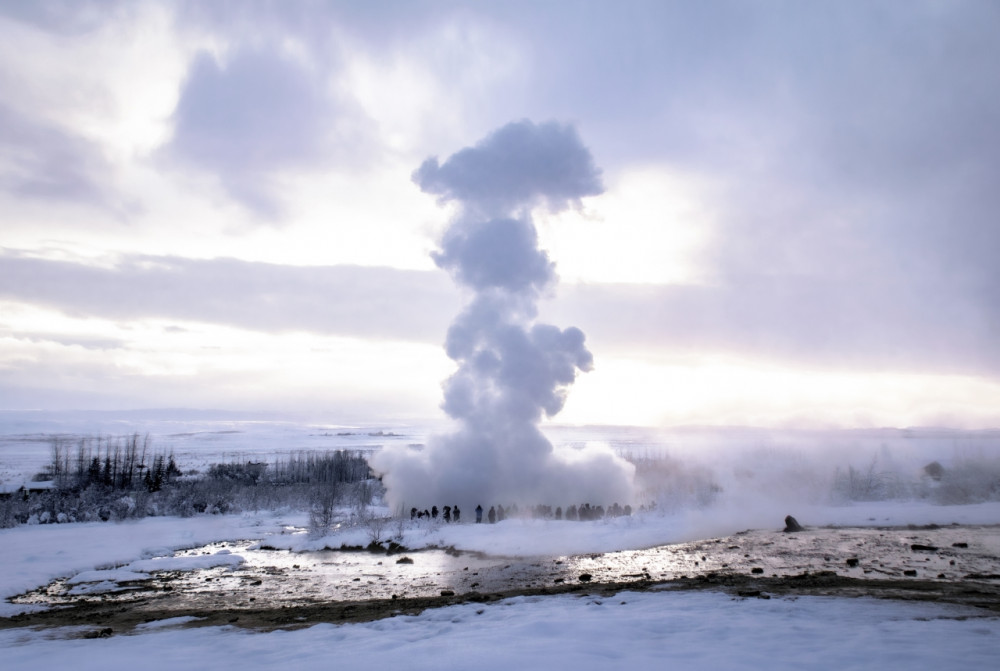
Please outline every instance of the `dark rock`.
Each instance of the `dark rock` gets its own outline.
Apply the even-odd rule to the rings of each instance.
[[[751,573],[754,574],[763,574],[764,570],[764,569],[759,567],[755,567],[751,569]]]
[[[584,582],[588,582],[592,580],[592,575],[588,573],[584,573],[579,576],[579,581]]]
[[[757,598],[767,600],[771,598],[768,594],[764,593],[759,590],[741,590],[737,592],[738,597],[749,598]]]
[[[787,533],[790,532],[797,532],[804,531],[804,527],[801,526],[793,516],[789,515],[785,517],[785,527],[783,531]]]
[[[936,552],[938,551],[938,547],[934,546],[919,544],[911,544],[911,550],[915,552],[917,551]]]
[[[84,638],[90,639],[105,638],[111,637],[114,633],[113,629],[109,627],[106,627],[99,630],[89,631],[84,634]]]
[[[859,559],[857,558],[848,558],[846,561],[847,566],[850,567],[857,567],[859,564]]]
[[[455,592],[451,590],[441,590],[440,594],[444,597],[448,597],[456,595],[455,594]]]
[[[957,542],[952,544],[952,547],[959,548],[968,548],[968,543],[966,542]]]
[[[903,573],[906,576],[914,577],[917,575],[917,571],[912,569],[908,569],[910,570],[904,570]]]
[[[414,563],[413,559],[406,556],[404,556],[397,560],[395,564],[412,564]]]

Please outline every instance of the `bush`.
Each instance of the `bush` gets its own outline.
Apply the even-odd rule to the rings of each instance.
[[[30,520],[39,523],[131,519],[154,515],[227,514],[244,510],[275,509],[309,510],[311,527],[328,530],[334,523],[336,504],[344,502],[364,510],[380,492],[381,483],[371,479],[371,470],[361,453],[342,451],[294,454],[270,464],[266,462],[238,461],[211,465],[204,476],[192,475],[182,479],[172,454],[154,451],[147,440],[135,434],[121,438],[81,438],[73,451],[65,441],[53,441],[51,462],[40,476],[56,483],[52,490],[0,500],[0,528],[26,523]]]

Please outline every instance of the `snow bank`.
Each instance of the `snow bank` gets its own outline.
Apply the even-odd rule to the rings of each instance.
[[[237,669],[278,668],[315,669],[343,668],[476,669],[482,671],[517,669],[699,668],[752,669],[884,669],[993,668],[1000,657],[1000,619],[954,619],[975,613],[967,609],[933,604],[816,597],[765,600],[735,599],[720,593],[625,593],[609,598],[567,596],[514,598],[491,605],[469,604],[433,610],[414,617],[398,617],[369,623],[316,626],[305,630],[256,633],[228,628],[156,629],[140,635],[94,640],[60,640],[21,630],[0,631],[6,670],[61,668],[114,670],[200,668]]]

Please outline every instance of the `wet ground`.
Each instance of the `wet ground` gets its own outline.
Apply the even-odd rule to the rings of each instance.
[[[116,572],[114,568],[60,580],[11,600],[16,603],[45,609],[0,621],[0,627],[88,625],[99,631],[127,632],[144,623],[179,617],[191,626],[229,624],[265,629],[305,626],[321,622],[361,621],[419,612],[427,608],[468,601],[486,602],[520,594],[611,593],[621,590],[727,589],[737,597],[767,598],[771,595],[830,594],[944,601],[972,605],[1000,614],[1000,526],[954,526],[911,528],[815,528],[796,533],[749,531],[722,538],[612,553],[526,559],[490,556],[445,548],[387,554],[336,550],[297,553],[269,548],[254,542],[217,543],[176,553],[193,561],[214,555],[243,557],[240,565],[154,572],[142,580]]]

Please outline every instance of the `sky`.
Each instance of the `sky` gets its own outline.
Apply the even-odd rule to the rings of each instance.
[[[539,299],[539,320],[582,331],[594,364],[569,389],[561,412],[546,420],[572,424],[1000,427],[1000,124],[1000,5],[985,1],[767,2],[93,2],[0,0],[0,410],[180,408],[311,414],[333,423],[443,418],[443,384],[457,369],[444,350],[447,328],[473,297],[435,262],[459,207],[420,181],[420,166],[449,158],[519,121],[571,128],[592,158],[602,184],[563,208],[539,206],[528,213],[557,278]]]

